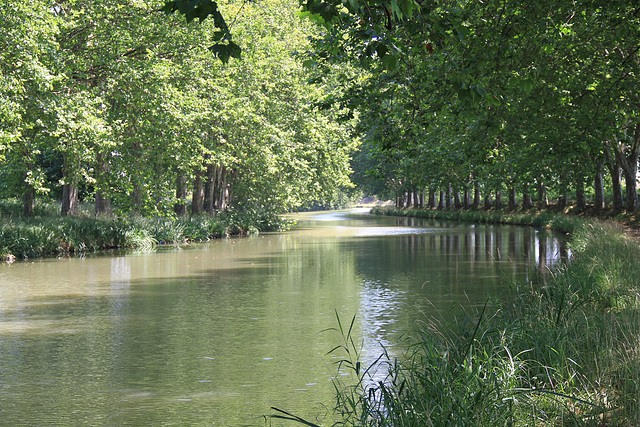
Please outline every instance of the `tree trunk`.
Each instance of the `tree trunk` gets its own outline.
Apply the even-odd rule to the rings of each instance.
[[[102,191],[96,191],[95,198],[95,215],[98,216],[98,215],[111,216],[113,215],[111,206],[110,199],[103,197]]]
[[[624,203],[622,191],[621,178],[621,168],[616,164],[610,168],[610,173],[612,184],[613,200],[613,204],[614,210],[622,210],[624,207]]]
[[[473,204],[476,208],[480,206],[480,191],[477,185],[474,188]]]
[[[557,208],[561,210],[565,209],[567,207],[568,203],[568,194],[566,190],[563,190],[563,193],[558,197],[557,204]]]
[[[421,207],[420,199],[420,195],[418,191],[416,190],[415,190],[411,193],[413,193],[413,206],[416,208]]]
[[[502,206],[502,190],[497,190],[495,196],[495,207],[496,209],[500,209]]]
[[[622,210],[624,206],[621,183],[621,169],[617,162],[609,144],[607,144],[604,150],[606,161],[605,165],[609,171],[611,178],[613,197],[613,208],[617,211]]]
[[[460,191],[457,189],[456,188],[453,192],[454,200],[454,206],[456,209],[460,209],[462,206],[461,198],[460,195]]]
[[[446,191],[445,194],[446,199],[445,200],[445,206],[448,210],[451,206],[451,192],[452,190],[451,185],[447,185]]]
[[[228,180],[230,172],[224,167],[220,167],[218,173],[218,187],[219,191],[217,196],[218,200],[217,205],[220,210],[226,210],[230,202],[230,191],[228,187]]]
[[[533,207],[533,203],[531,195],[529,193],[523,192],[522,196],[523,204],[523,209],[530,209]]]
[[[623,129],[625,137],[623,141],[619,141],[614,144],[614,149],[616,161],[623,171],[625,181],[626,195],[626,200],[625,207],[628,212],[632,212],[638,209],[637,178],[638,166],[638,162],[640,151],[640,120],[632,126],[630,124]],[[628,134],[633,130],[633,135]]]
[[[625,167],[623,171],[625,182],[625,194],[626,198],[625,203],[625,208],[627,212],[632,212],[638,209],[637,178],[637,171],[638,169],[636,160],[635,166],[630,167],[628,171]]]
[[[216,166],[210,163],[207,167],[206,173],[204,193],[204,208],[207,213],[211,215],[215,215],[215,184]]]
[[[63,182],[64,180],[62,196],[61,213],[62,216],[72,216],[76,214],[78,202],[78,190],[77,183],[72,170],[72,166],[69,162],[66,153],[63,157]]]
[[[192,215],[196,215],[201,214],[204,210],[204,197],[203,174],[203,170],[199,169],[195,171],[195,176],[193,184],[192,209]]]
[[[135,183],[134,182],[134,186],[132,194],[133,207],[133,213],[136,214],[141,214],[142,212],[142,188],[139,184]]]
[[[187,203],[186,205],[187,191],[186,176],[180,174],[176,179],[176,201],[174,205],[174,212],[179,216],[185,216],[187,212]]]
[[[604,189],[603,168],[603,162],[599,162],[597,166],[597,171],[595,177],[594,183],[595,195],[594,207],[597,209],[604,209],[605,207]]]
[[[436,201],[435,194],[435,190],[431,189],[429,189],[428,192],[428,207],[431,209],[435,209],[436,207]]]
[[[78,186],[71,184],[64,184],[63,187],[62,199],[61,214],[63,216],[72,216],[76,214],[78,202]]]
[[[486,192],[484,198],[484,208],[487,210],[491,208],[492,206],[491,196],[489,192]]]
[[[508,200],[509,210],[513,211],[517,208],[516,191],[516,187],[512,187],[508,189]]]
[[[568,205],[568,184],[569,180],[568,176],[568,172],[563,172],[561,177],[562,191],[558,199],[556,204],[557,208],[561,210],[565,209]]]
[[[424,208],[424,201],[425,197],[424,190],[423,188],[419,193],[419,204],[420,208]]]
[[[446,205],[445,200],[445,192],[444,190],[440,190],[440,195],[438,209],[444,209]]]
[[[34,212],[35,202],[35,191],[32,186],[28,185],[25,190],[23,200],[23,214],[25,217],[29,217],[33,216]]]
[[[546,187],[544,183],[540,182],[538,188],[538,198],[539,208],[541,209],[545,209],[547,208],[549,203],[548,198]]]
[[[583,178],[580,175],[576,180],[576,207],[579,209],[585,209],[586,207],[586,198],[584,182]]]
[[[471,197],[469,188],[466,186],[464,187],[463,198],[463,205],[464,209],[469,209],[471,205]]]

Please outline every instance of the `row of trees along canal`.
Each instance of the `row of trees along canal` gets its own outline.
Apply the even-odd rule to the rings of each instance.
[[[296,5],[285,1],[217,4],[209,0],[169,1],[35,2],[11,1],[0,10],[0,151],[3,197],[24,197],[24,213],[31,214],[36,196],[59,193],[63,214],[73,214],[79,195],[96,199],[96,213],[108,213],[113,209],[149,214],[185,213],[187,192],[193,193],[193,213],[231,207],[260,216],[291,209],[312,201],[331,201],[348,182],[348,157],[355,144],[347,131],[350,120],[357,116],[356,134],[366,141],[353,161],[354,180],[370,193],[396,193],[398,204],[434,204],[439,190],[441,205],[479,203],[501,203],[505,190],[512,208],[519,189],[523,206],[531,205],[534,194],[543,206],[550,190],[565,204],[570,191],[575,191],[578,207],[586,205],[586,192],[593,190],[595,207],[605,206],[604,189],[610,187],[615,209],[635,210],[638,206],[636,182],[640,141],[640,93],[639,88],[640,8],[630,1],[528,3],[388,0],[306,0],[302,5],[307,21],[296,19]],[[214,16],[200,24],[160,13],[163,4],[168,12],[173,7],[191,17]],[[217,5],[232,22],[230,27],[219,17]]]
[[[144,215],[184,214],[187,210],[187,194],[192,193],[192,213],[232,209],[254,217],[258,221],[311,202],[331,204],[348,184],[349,156],[355,145],[348,133],[348,123],[334,120],[341,112],[336,108],[317,108],[317,101],[337,86],[327,74],[322,82],[311,83],[296,53],[306,50],[319,29],[310,21],[296,17],[298,5],[287,0],[224,3],[221,10],[232,19],[233,43],[226,42],[227,53],[216,48],[221,35],[215,19],[188,22],[181,16],[162,13],[162,1],[9,1],[0,10],[0,197],[24,198],[24,214],[32,215],[36,198],[62,198],[62,215],[75,213],[79,199],[95,200],[95,213],[134,212]]]
[[[613,208],[632,211],[638,209],[637,178],[640,137],[640,7],[637,2],[621,0],[601,1],[507,2],[500,0],[478,2],[442,0],[427,1],[399,0],[307,0],[304,6],[313,19],[327,26],[328,36],[308,60],[316,64],[321,76],[327,64],[337,61],[356,61],[368,71],[342,99],[326,99],[360,110],[358,130],[365,142],[353,169],[371,171],[368,176],[356,176],[357,181],[377,193],[395,194],[398,205],[435,205],[439,191],[441,206],[503,203],[515,208],[517,192],[525,209],[536,201],[545,206],[550,195],[558,196],[560,205],[566,205],[570,192],[575,194],[578,207],[586,206],[586,194],[592,193],[595,207],[605,207],[605,189],[612,193]]]

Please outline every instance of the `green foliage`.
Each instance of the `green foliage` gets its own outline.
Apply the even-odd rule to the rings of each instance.
[[[173,1],[166,1],[164,5],[161,9],[164,13],[170,14],[177,11],[185,16],[188,23],[197,18],[201,22],[211,16],[214,19],[215,27],[226,30],[228,29],[227,25],[224,19],[218,9],[217,2],[209,0],[175,0]]]
[[[559,197],[592,181],[605,166],[612,182],[621,169],[625,172],[626,210],[637,210],[636,173],[640,148],[638,110],[638,80],[633,78],[637,73],[639,24],[637,10],[629,1],[600,4],[564,1],[531,5],[498,1],[476,2],[369,2],[328,0],[301,2],[306,10],[329,28],[324,38],[315,45],[314,64],[342,61],[361,66],[368,72],[352,82],[346,97],[337,101],[350,106],[359,120],[357,131],[369,148],[368,161],[355,162],[359,175],[370,174],[386,184],[377,194],[452,188],[459,190],[475,188],[487,196],[512,187],[529,195],[537,189],[548,189]],[[615,202],[615,209],[622,209],[621,195]]]
[[[237,44],[232,41],[232,35],[228,26],[223,16],[218,7],[217,2],[209,0],[176,0],[172,1],[166,1],[161,10],[167,14],[171,14],[177,11],[185,16],[188,23],[197,18],[201,22],[210,17],[214,20],[214,27],[220,29],[214,33],[213,41],[216,42],[208,48],[213,54],[221,60],[224,64],[228,63],[230,58],[235,58],[240,59],[241,55],[241,49]]]

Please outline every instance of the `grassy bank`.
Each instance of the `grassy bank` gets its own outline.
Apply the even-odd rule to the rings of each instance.
[[[181,244],[191,242],[199,242],[228,235],[255,233],[264,225],[230,212],[215,216],[204,215],[200,216],[173,218],[146,218],[133,216],[123,217],[96,217],[89,214],[88,210],[72,217],[60,217],[58,205],[41,205],[37,207],[34,217],[26,218],[21,215],[19,203],[8,201],[0,202],[0,256],[6,260],[33,258],[83,253],[115,248],[149,248],[159,244]]]
[[[567,425],[632,426],[640,425],[640,246],[617,226],[552,214],[517,218],[509,214],[490,214],[482,217],[483,212],[446,212],[444,218],[478,222],[527,224],[570,232],[573,257],[570,263],[540,278],[539,284],[516,282],[505,296],[487,303],[482,310],[470,312],[461,311],[453,324],[442,325],[435,320],[426,320],[408,339],[408,352],[394,359],[385,354],[372,366],[361,366],[358,357],[359,343],[354,341],[348,328],[340,326],[344,342],[332,352],[341,359],[341,369],[351,370],[353,375],[336,377],[337,398],[333,422],[348,426],[430,426]],[[428,211],[410,211],[411,216],[429,216],[436,213]],[[300,422],[286,413],[277,416]],[[384,209],[384,214],[394,214],[393,210]],[[380,372],[387,376],[380,382]]]

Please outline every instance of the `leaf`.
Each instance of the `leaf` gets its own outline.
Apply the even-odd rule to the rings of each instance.
[[[270,415],[264,417],[279,419],[294,421],[298,422],[298,423],[312,427],[321,427],[316,424],[307,421],[299,417],[288,412],[275,407],[270,408],[285,415]]]
[[[226,29],[227,27],[226,22],[220,12],[219,13],[217,2],[210,0],[175,0],[171,1],[165,1],[165,3],[159,10],[167,14],[171,14],[177,11],[178,12],[184,15],[187,22],[190,22],[197,18],[201,22],[209,17],[213,17],[215,26],[219,28]]]
[[[383,65],[387,70],[392,71],[396,69],[397,69],[398,64],[398,60],[394,55],[390,54],[387,54],[382,57]]]
[[[231,57],[241,59],[241,49],[238,45],[229,40],[227,44],[217,43],[210,47],[209,48],[210,51],[226,65]]]
[[[391,3],[391,7],[393,14],[399,19],[397,20],[402,20],[403,18],[403,13],[398,4],[398,1],[396,0],[392,0]]]
[[[379,57],[383,58],[387,53],[389,49],[388,48],[388,47],[383,44],[378,44],[376,48],[376,53],[377,53]]]
[[[348,0],[348,5],[350,6],[349,10],[351,13],[355,13],[359,11],[361,7],[357,0]]]
[[[227,38],[229,38],[229,33],[226,31],[215,31],[213,35],[213,39],[215,42],[219,42]]]

